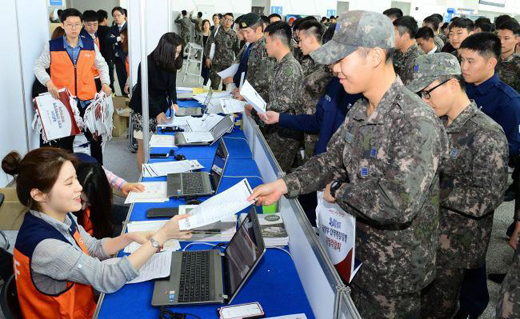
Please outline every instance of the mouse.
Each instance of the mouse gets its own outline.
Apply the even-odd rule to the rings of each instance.
[[[186,157],[182,154],[176,154],[174,157],[177,161],[186,160]]]
[[[197,205],[201,203],[202,202],[196,199],[189,199],[191,200],[187,200],[186,203],[188,205]]]

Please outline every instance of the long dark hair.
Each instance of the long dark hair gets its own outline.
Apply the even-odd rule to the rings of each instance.
[[[111,221],[112,203],[112,190],[102,166],[96,163],[81,162],[76,169],[78,180],[83,188],[83,193],[88,200],[88,205],[90,208],[90,218],[93,229],[93,236],[99,239],[112,236],[113,228]],[[79,225],[85,225],[85,221],[86,215],[84,209],[76,213]]]
[[[43,193],[49,193],[55,184],[64,163],[69,161],[74,165],[77,161],[75,156],[63,149],[50,147],[43,147],[31,151],[23,157],[18,153],[14,151],[6,155],[2,161],[2,168],[6,173],[15,177],[17,197],[23,205],[33,210],[42,210],[36,201],[32,198],[30,193],[32,189],[37,189]]]
[[[160,68],[171,72],[175,72],[180,69],[181,69],[183,61],[183,55],[184,43],[181,37],[175,33],[171,32],[164,34],[160,39],[157,46],[151,54],[151,55],[155,62]],[[176,59],[175,55],[178,46],[181,46],[181,51],[180,55]]]

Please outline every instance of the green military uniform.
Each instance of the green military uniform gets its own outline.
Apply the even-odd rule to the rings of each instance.
[[[496,319],[503,319],[520,318],[520,236],[517,244],[517,248],[513,260],[513,262],[501,286],[499,293],[500,297],[497,307]],[[515,219],[520,221],[520,215],[518,210],[515,214]]]
[[[504,60],[499,59],[498,63],[496,67],[496,70],[500,79],[518,92],[520,92],[520,55],[515,53],[510,56]]]
[[[423,291],[422,304],[422,318],[449,318],[455,313],[465,270],[479,268],[484,264],[492,229],[494,211],[502,202],[504,192],[507,186],[508,143],[502,128],[479,109],[472,101],[449,125],[447,117],[440,118],[446,129],[450,142],[449,156],[442,164],[440,178],[440,227],[439,248],[437,254],[437,276],[433,283]],[[408,87],[414,92],[419,92],[436,80],[448,76],[461,76],[460,66],[456,58],[446,52],[437,54],[419,57],[415,66],[414,79]]]
[[[399,76],[405,85],[409,84],[413,78],[413,68],[415,64],[415,61],[418,56],[424,55],[424,52],[419,48],[416,43],[408,48],[408,50],[400,55],[394,55],[394,67],[395,71]]]
[[[275,65],[273,79],[284,79],[279,81],[272,81],[269,90],[269,102],[266,109],[281,113],[295,114],[295,109],[303,76],[302,67],[289,51],[282,60]],[[298,139],[301,134],[295,130],[282,128],[276,124],[264,127],[264,134],[266,139],[282,170],[286,172],[290,171],[291,167],[299,146]]]
[[[442,125],[430,107],[403,85],[400,79],[396,79],[388,89],[371,115],[367,115],[369,104],[368,100],[358,100],[348,113],[344,123],[334,135],[328,145],[326,153],[315,156],[297,170],[283,178],[287,186],[288,196],[292,197],[321,189],[334,180],[344,181],[335,194],[336,203],[347,212],[357,217],[356,228],[356,256],[363,264],[351,285],[353,300],[363,318],[416,318],[420,312],[420,293],[435,277],[435,260],[438,243],[439,166],[448,149],[448,141]],[[351,11],[341,16],[338,22],[340,26],[332,40],[310,55],[321,64],[332,64],[360,47],[389,49],[394,47],[394,37],[392,25],[388,18],[378,13],[365,11]]]
[[[235,51],[237,48],[238,38],[235,31],[231,28],[226,31],[223,27],[219,27],[212,31],[206,43],[204,54],[209,59],[212,44],[215,43],[215,51],[210,71],[211,89],[217,90],[221,82],[221,78],[217,73],[230,67],[234,63],[235,55],[239,53]]]
[[[248,44],[253,46],[251,49],[247,65],[249,66],[245,80],[247,80],[266,102],[269,102],[269,89],[271,81],[273,78],[273,71],[275,60],[267,56],[267,52],[265,47],[266,41],[265,37],[263,37],[254,43]],[[235,60],[235,63],[239,63],[243,52],[246,47],[244,46]]]
[[[437,53],[438,52],[442,52],[441,51],[444,45],[444,41],[437,35],[435,35],[434,38],[434,42],[438,49]]]
[[[319,100],[324,94],[328,84],[333,75],[332,74],[327,65],[316,63],[310,56],[306,56],[303,60],[302,68],[304,74],[304,78],[301,85],[300,94],[298,98],[298,105],[296,109],[296,114],[306,114],[311,115],[315,113],[317,104]],[[319,134],[312,134],[304,133],[304,138],[305,160],[313,156],[315,145],[319,137]]]
[[[193,18],[190,14],[190,20],[195,26],[194,30],[195,32],[195,37],[194,35],[195,41],[195,42],[202,45],[202,19],[197,17],[198,18]]]
[[[191,23],[189,18],[184,16],[184,17],[179,16],[175,19],[175,23],[179,25],[180,29],[180,35],[183,40],[185,45],[187,45],[190,41],[190,27]]]

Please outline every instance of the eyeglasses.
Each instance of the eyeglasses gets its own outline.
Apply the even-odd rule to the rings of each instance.
[[[233,23],[235,21],[232,19],[227,18],[223,20],[225,20],[225,21]]]
[[[448,79],[432,88],[428,90],[423,90],[418,93],[422,98],[429,100],[431,97],[431,92],[435,90],[437,88],[441,86],[451,80],[452,79]]]

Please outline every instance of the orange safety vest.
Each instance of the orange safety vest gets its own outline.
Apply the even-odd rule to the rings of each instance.
[[[95,66],[95,51],[93,39],[80,35],[83,45],[79,53],[76,65],[75,66],[64,46],[64,38],[60,37],[50,41],[50,53],[51,61],[50,65],[51,73],[51,79],[58,89],[67,88],[70,92],[81,100],[85,101],[93,99],[96,93],[96,87],[94,79],[93,67]]]
[[[65,290],[58,294],[54,295],[47,294],[39,290],[34,283],[31,268],[31,261],[34,250],[39,243],[46,239],[56,239],[71,244],[57,229],[43,220],[27,212],[17,238],[14,250],[14,259],[13,263],[19,301],[21,308],[22,314],[24,318],[54,319],[60,318],[73,319],[89,319],[93,316],[96,306],[93,294],[93,290],[90,285],[82,284],[75,282],[67,282]],[[77,224],[69,214],[66,218],[71,220],[72,224],[69,230],[74,239],[83,252],[88,255],[87,249],[79,233]]]
[[[95,65],[95,62],[93,68],[92,66],[92,70],[94,77],[96,79],[100,77],[100,72]],[[97,46],[97,47],[99,51],[100,46],[99,39],[97,36],[94,40],[94,41]]]

